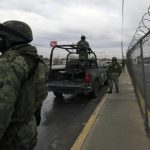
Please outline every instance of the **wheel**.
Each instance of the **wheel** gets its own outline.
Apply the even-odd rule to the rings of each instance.
[[[97,98],[99,95],[99,85],[98,81],[95,81],[94,85],[94,89],[93,90],[90,94],[91,97],[93,98]]]
[[[56,97],[62,97],[63,94],[58,92],[53,92]]]

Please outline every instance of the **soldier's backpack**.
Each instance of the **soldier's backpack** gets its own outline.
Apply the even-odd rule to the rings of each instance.
[[[35,107],[36,107],[35,114],[35,115],[36,120],[38,127],[41,121],[41,113],[42,101],[45,100],[46,96],[47,98],[47,92],[48,90],[45,81],[42,80],[41,82],[40,79],[38,75],[41,73],[44,68],[39,64],[41,63],[45,65],[43,61],[44,60],[40,60],[42,59],[38,57],[34,59],[34,63],[32,68],[30,70],[28,74],[28,76],[25,82],[31,79],[34,75],[35,73],[37,77],[38,76],[37,82],[35,82],[36,86],[36,97],[37,103]],[[40,87],[39,85],[40,83]]]
[[[41,57],[37,55],[34,55],[34,56],[27,53],[23,52],[19,50],[13,52],[17,54],[17,55],[21,55],[26,61],[29,66],[32,66],[29,71],[28,74],[28,76],[22,84],[22,87],[26,86],[26,89],[29,87],[25,85],[31,82],[33,89],[29,89],[29,91],[34,89],[35,90],[35,101],[33,105],[34,105],[33,109],[32,111],[31,107],[29,113],[34,111],[35,113],[36,120],[38,126],[40,123],[41,118],[40,116],[40,112],[42,103],[46,98],[48,94],[48,88],[47,84],[48,80],[48,69],[46,65]],[[20,107],[20,115],[22,111]],[[34,83],[33,85],[32,83],[33,81]],[[23,90],[22,92],[24,92]]]

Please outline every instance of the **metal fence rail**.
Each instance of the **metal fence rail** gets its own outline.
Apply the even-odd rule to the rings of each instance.
[[[130,44],[129,45],[127,53],[127,65],[130,76],[132,80],[133,85],[141,108],[141,111],[143,115],[145,126],[147,133],[149,133],[149,124],[150,104],[150,28],[148,28],[149,23],[150,25],[150,20],[149,21],[148,17],[150,18],[150,6],[148,9],[148,12],[143,15],[142,19],[139,24],[139,26],[136,31]]]

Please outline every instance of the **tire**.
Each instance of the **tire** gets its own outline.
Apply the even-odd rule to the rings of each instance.
[[[93,90],[90,94],[91,97],[93,98],[97,98],[99,95],[99,85],[98,81],[95,81],[94,85],[94,89]]]
[[[55,96],[61,98],[63,94],[62,93],[54,92],[53,92]]]

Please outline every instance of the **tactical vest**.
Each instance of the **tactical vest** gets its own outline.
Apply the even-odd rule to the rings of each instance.
[[[109,69],[109,72],[112,73],[118,73],[120,76],[121,72],[121,66],[117,63],[113,64],[112,64]]]

